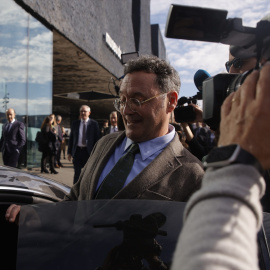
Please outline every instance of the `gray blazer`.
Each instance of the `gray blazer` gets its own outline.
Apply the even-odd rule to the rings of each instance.
[[[201,162],[186,149],[182,145],[177,134],[174,138],[155,160],[154,160],[124,188],[117,194],[115,195],[114,199],[141,199],[164,200],[172,200],[186,202],[195,191],[200,188],[201,182],[204,172]],[[99,140],[95,146],[87,163],[81,173],[79,180],[71,189],[70,194],[65,198],[71,200],[89,200],[94,199],[97,184],[101,173],[109,158],[114,151],[115,147],[125,138],[125,131],[117,133],[113,133],[103,137]]]

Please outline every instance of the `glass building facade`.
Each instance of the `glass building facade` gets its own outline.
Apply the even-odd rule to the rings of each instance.
[[[52,113],[52,89],[53,33],[47,28],[18,5],[13,0],[0,0],[0,99],[0,131],[2,134],[2,126],[6,121],[5,111],[9,108],[13,108],[16,113],[16,119],[25,123],[25,130],[27,139],[27,143],[21,157],[21,162],[28,167],[39,165],[41,153],[37,149],[35,138],[37,132],[40,128],[43,120],[46,116]]]

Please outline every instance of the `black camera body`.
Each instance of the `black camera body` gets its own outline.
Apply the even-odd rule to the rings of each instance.
[[[174,116],[175,120],[177,123],[190,122],[194,122],[196,118],[196,112],[193,106],[187,106],[177,105],[174,111]],[[191,102],[194,104],[197,104],[195,103]]]
[[[188,122],[194,122],[196,118],[196,112],[194,107],[192,106],[182,106],[185,104],[189,105],[190,104],[197,104],[197,101],[202,99],[202,95],[201,92],[198,92],[197,94],[191,97],[181,97],[178,101],[178,103],[174,111],[175,120],[177,123]]]
[[[249,72],[242,74],[234,74],[222,73],[208,79],[203,82],[203,118],[204,122],[214,130],[218,129],[220,121],[220,109],[224,101],[229,94],[237,90],[240,85],[242,84]]]
[[[257,24],[256,28],[242,26],[242,19],[238,18],[226,19],[228,11],[223,10],[195,7],[176,5],[171,5],[168,16],[165,33],[166,37],[171,38],[193,40],[212,42],[218,42],[230,45],[230,51],[233,56],[242,59],[253,57],[257,57],[257,70],[260,66],[259,62],[263,59],[270,59],[270,16],[264,18]],[[223,102],[230,93],[237,90],[239,86],[243,83],[250,71],[243,74],[230,74],[224,73],[205,79],[202,83],[203,117],[204,122],[209,125],[211,129],[215,130],[219,127],[220,119],[220,109]],[[175,113],[175,119],[182,119],[182,122],[186,122],[185,115],[179,116],[180,113],[185,114],[185,109],[176,108]]]

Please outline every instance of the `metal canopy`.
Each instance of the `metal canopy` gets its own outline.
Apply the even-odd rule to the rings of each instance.
[[[77,117],[79,107],[84,104],[90,106],[92,112],[91,117],[97,119],[108,118],[110,112],[114,110],[113,103],[115,93],[112,83],[110,83],[111,78],[115,78],[113,75],[70,41],[54,30],[53,39],[53,111],[61,115],[68,115],[72,118]]]

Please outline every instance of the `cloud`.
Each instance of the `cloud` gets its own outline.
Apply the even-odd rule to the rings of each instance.
[[[240,1],[230,0],[218,0],[214,1],[204,0],[175,0],[171,1],[161,0],[151,0],[151,16],[163,14],[167,14],[171,4],[181,5],[194,6],[208,8],[212,8],[219,9],[228,10],[229,18],[236,14],[241,15],[241,17],[248,18],[246,14],[251,12],[258,11],[261,13],[270,12],[269,8],[270,4],[268,0],[256,0],[256,4],[253,0],[244,0]],[[255,13],[256,20],[260,19],[260,13],[258,18]]]
[[[41,98],[35,99],[31,99],[25,100],[27,99],[22,99],[12,98],[9,103],[8,106],[10,108],[16,108],[16,113],[20,115],[26,115],[24,114],[32,115],[36,115],[41,113],[42,111],[42,114],[47,115],[51,113],[52,100],[51,99]],[[27,114],[26,111],[26,103],[27,105]],[[0,111],[4,111],[1,107]]]
[[[25,82],[28,75],[28,82],[42,84],[52,81],[52,32],[49,30],[37,20],[24,11],[19,5],[10,3],[6,6],[5,1],[0,1],[0,7],[1,13],[0,20],[0,24],[2,32],[0,35],[1,41],[0,53],[1,63],[1,78],[8,82]],[[27,35],[27,29],[30,29],[29,34],[30,40]],[[26,72],[28,67],[28,73]]]
[[[35,47],[41,48],[44,52],[48,50],[48,49],[51,50],[52,42],[52,35],[51,31],[47,31],[42,33],[36,35],[36,36],[31,37],[29,44],[30,46]],[[23,45],[27,45],[28,43],[28,39],[26,36],[20,43]]]
[[[30,15],[23,10],[19,5],[15,4],[6,4],[5,1],[1,1],[0,4],[1,15],[0,18],[0,23],[1,27],[10,25],[10,26],[14,25],[19,26],[25,28],[28,26],[28,18],[29,20],[29,27],[30,29],[34,29],[42,27],[44,27],[40,22],[35,19]]]
[[[29,57],[29,82],[42,84],[48,82],[52,80],[52,34],[49,30],[48,32],[41,33],[31,38],[29,45],[29,56],[27,53],[27,40],[26,38],[18,42],[24,46],[12,47],[0,47],[1,67],[1,76],[8,82],[26,82],[26,77],[27,57]]]
[[[179,52],[171,49],[168,45],[168,56],[173,64],[175,68],[188,69],[193,70],[199,67],[203,69],[207,69],[211,73],[224,71],[224,64],[228,57],[228,45],[216,44],[199,42],[185,41],[179,41]],[[181,48],[185,48],[181,54]],[[212,54],[214,50],[215,54]],[[186,48],[189,47],[189,49]]]

